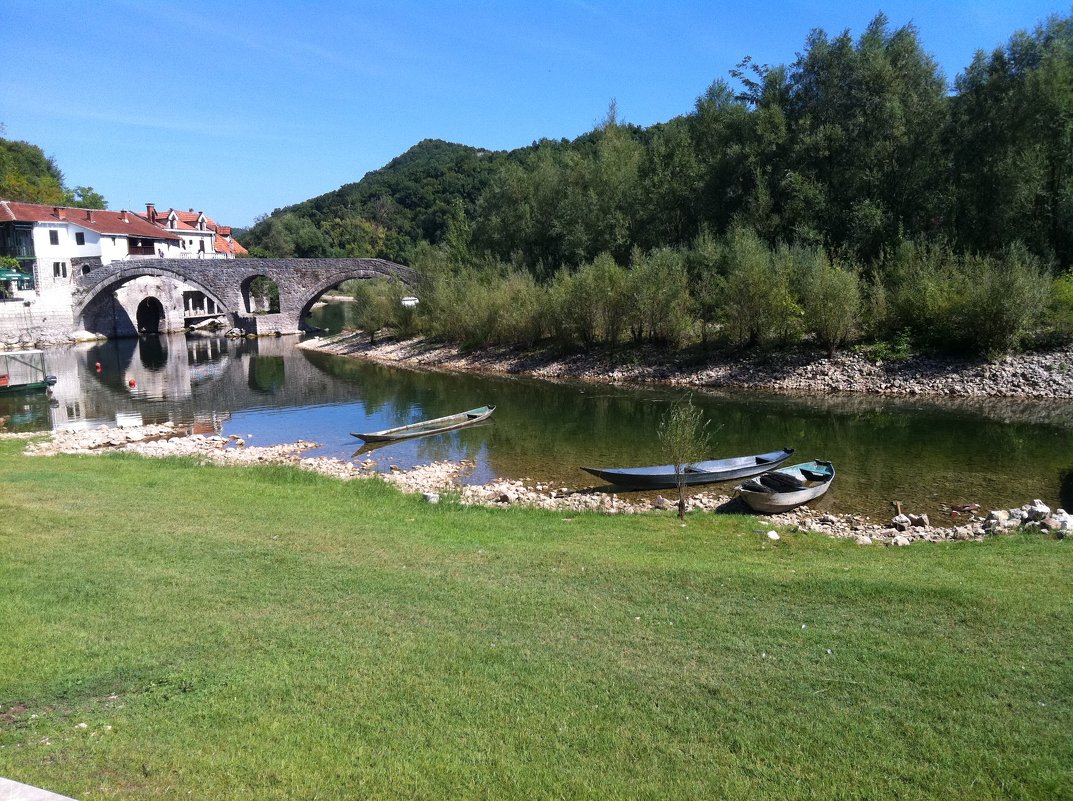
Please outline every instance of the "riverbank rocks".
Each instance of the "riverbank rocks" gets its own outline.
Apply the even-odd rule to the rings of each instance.
[[[1011,355],[998,361],[951,359],[917,356],[901,362],[874,362],[857,353],[843,353],[831,358],[819,350],[804,346],[780,353],[710,351],[698,358],[693,354],[685,365],[681,353],[653,348],[631,350],[629,365],[602,352],[563,354],[557,350],[496,347],[464,352],[456,346],[437,344],[421,338],[403,339],[381,337],[372,345],[367,334],[349,332],[302,343],[298,347],[384,363],[457,370],[530,375],[547,379],[566,379],[621,383],[651,383],[731,389],[746,388],[797,394],[851,393],[907,397],[1073,399],[1073,345],[1041,353]]]
[[[345,481],[376,476],[409,493],[421,493],[428,503],[438,503],[445,494],[463,504],[493,507],[523,506],[571,513],[589,511],[612,515],[645,513],[674,514],[678,503],[664,497],[628,499],[600,490],[500,479],[481,485],[465,485],[460,482],[476,467],[472,461],[440,461],[406,470],[396,467],[387,474],[374,472],[375,461],[368,459],[358,464],[329,457],[305,457],[302,453],[318,446],[305,440],[274,446],[250,446],[247,437],[189,434],[181,427],[168,423],[121,429],[108,427],[77,430],[56,430],[46,440],[39,434],[0,434],[4,438],[33,438],[24,451],[30,455],[91,454],[120,450],[151,458],[196,457],[206,464],[285,464]],[[1021,530],[1042,532],[1060,539],[1073,529],[1073,517],[1061,508],[1053,511],[1039,499],[1016,509],[990,511],[985,519],[974,515],[975,504],[964,508],[965,519],[955,527],[932,526],[927,514],[897,514],[888,525],[878,525],[858,515],[817,512],[806,505],[782,514],[758,517],[767,524],[839,538],[853,538],[857,544],[905,546],[918,541],[971,540]],[[741,502],[725,495],[700,491],[685,500],[687,512],[744,512]]]
[[[1057,509],[1052,513],[1049,507],[1040,500],[1036,499],[1031,503],[1018,508],[1006,510],[992,510],[984,520],[982,526],[986,532],[994,534],[1008,532],[1022,528],[1054,533],[1058,538],[1064,538],[1068,532],[1073,531],[1073,518],[1063,509]]]

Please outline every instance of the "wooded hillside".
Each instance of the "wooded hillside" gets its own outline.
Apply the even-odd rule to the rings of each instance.
[[[633,249],[690,245],[703,231],[720,237],[737,224],[752,228],[768,245],[801,244],[870,264],[907,241],[941,243],[963,253],[996,254],[1016,241],[1054,268],[1073,264],[1073,17],[1052,17],[1030,33],[1014,33],[1007,45],[990,53],[981,52],[951,84],[928,54],[912,24],[895,28],[880,14],[859,37],[813,31],[797,59],[786,65],[756,65],[746,58],[727,80],[716,80],[684,115],[647,129],[621,124],[612,108],[603,124],[575,141],[544,141],[503,154],[428,139],[357,183],[271,214],[252,228],[248,240],[261,254],[306,256],[373,255],[409,261],[418,242],[443,243],[452,213],[464,213],[474,252],[548,275],[608,253],[624,264]]]
[[[46,156],[40,147],[24,141],[8,140],[0,137],[0,198],[8,200],[89,208],[108,208],[105,199],[90,187],[79,186],[69,189],[65,186],[63,174],[54,159]],[[0,124],[0,135],[5,131]]]

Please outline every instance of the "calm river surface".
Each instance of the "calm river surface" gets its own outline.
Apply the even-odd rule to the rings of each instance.
[[[291,337],[233,341],[214,336],[174,336],[118,340],[46,351],[47,370],[60,378],[51,400],[40,393],[0,397],[0,417],[8,417],[8,430],[32,431],[142,421],[149,423],[169,421],[203,433],[238,434],[255,446],[306,439],[320,444],[311,454],[361,461],[372,457],[383,470],[443,459],[470,459],[476,464],[466,480],[477,484],[498,477],[553,481],[573,487],[593,486],[594,480],[578,466],[623,466],[663,463],[656,437],[658,421],[681,390],[643,389],[394,368],[302,351]],[[741,392],[692,393],[711,421],[713,457],[760,452],[791,445],[802,459],[822,458],[834,461],[839,476],[820,508],[888,517],[893,499],[941,520],[940,505],[978,502],[987,507],[1019,505],[1034,498],[1073,509],[1073,404],[996,401],[889,400],[851,396],[803,398]],[[486,404],[498,406],[490,424],[355,454],[360,444],[349,432],[382,429]],[[730,493],[732,484],[707,487]],[[333,309],[328,328],[342,312]]]

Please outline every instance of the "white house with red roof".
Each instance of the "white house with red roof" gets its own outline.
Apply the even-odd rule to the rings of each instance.
[[[128,259],[163,258],[232,259],[246,254],[246,250],[232,238],[231,228],[220,226],[200,212],[179,212],[173,209],[158,214],[153,204],[148,204],[144,215],[127,210],[111,211],[42,205],[0,199],[0,256],[14,257],[20,265],[17,273],[0,272],[0,317],[33,317],[35,321],[71,317],[74,277],[98,266]],[[136,279],[127,289],[136,290],[138,283],[156,279]],[[174,282],[179,293],[189,288]]]
[[[146,219],[153,222],[180,237],[181,258],[231,258],[247,255],[246,249],[233,238],[230,226],[221,226],[202,212],[196,212],[192,209],[185,211],[170,209],[158,212],[153,204],[146,204]]]

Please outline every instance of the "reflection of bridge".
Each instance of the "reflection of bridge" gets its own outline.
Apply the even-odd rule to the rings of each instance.
[[[320,404],[353,401],[355,394],[353,384],[327,374],[311,363],[305,351],[295,348],[292,338],[229,339],[219,336],[191,337],[169,335],[157,337],[125,338],[46,351],[46,367],[59,376],[48,416],[54,428],[78,427],[112,422],[119,415],[137,415],[146,423],[172,422],[185,427],[207,419],[228,419],[233,412],[262,407],[293,408],[308,404],[310,395]],[[41,392],[40,401],[47,408],[48,398]]]
[[[162,328],[182,328],[189,317],[189,297],[184,301],[184,288],[203,295],[198,301],[204,309],[208,300],[230,325],[255,334],[298,332],[302,319],[322,293],[346,280],[382,277],[394,278],[414,288],[420,283],[420,274],[410,268],[383,259],[264,259],[252,258],[233,260],[157,259],[119,261],[97,267],[75,277],[74,317],[86,330],[107,334],[136,333],[138,312],[148,300],[158,305]],[[279,312],[274,314],[261,311],[250,285],[259,277],[269,278],[279,289]]]

